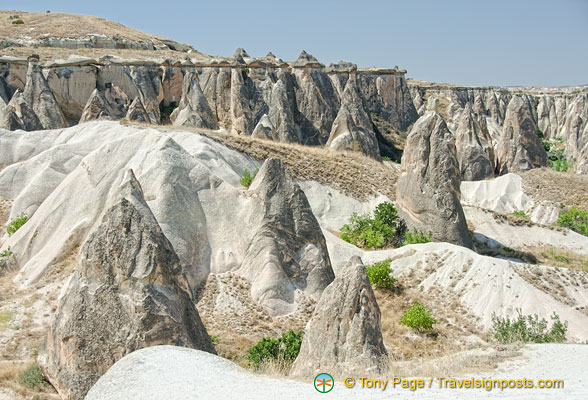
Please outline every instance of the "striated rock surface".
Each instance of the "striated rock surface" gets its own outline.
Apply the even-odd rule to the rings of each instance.
[[[533,113],[533,107],[528,96],[514,96],[509,103],[507,109],[504,124],[497,151],[497,170],[502,174],[513,172],[519,172],[548,165],[547,155],[543,147],[540,139],[537,133],[537,127]]]
[[[366,103],[366,109],[379,115],[390,123],[396,128],[402,131],[406,131],[419,117],[409,90],[403,75],[395,74],[372,74],[363,72],[358,75],[359,86]]]
[[[269,159],[264,162],[248,191],[262,199],[262,218],[250,242],[244,259],[238,272],[252,282],[251,293],[253,298],[265,306],[271,315],[281,315],[295,311],[295,301],[299,292],[318,301],[323,290],[333,280],[334,276],[323,234],[304,193],[286,170],[280,159]]]
[[[385,372],[387,356],[380,328],[380,311],[363,263],[359,257],[355,256],[349,260],[333,282],[324,291],[306,328],[300,352],[289,375],[297,377],[312,377],[327,370],[335,379],[355,374],[368,374],[377,375]]]
[[[294,142],[299,143],[303,142],[302,133],[295,122],[295,117],[296,111],[293,99],[295,97],[291,75],[281,72],[279,72],[277,81],[272,87],[269,106],[268,117],[274,128],[272,134],[272,138],[277,141],[286,142]]]
[[[190,126],[209,129],[218,129],[218,125],[215,117],[202,91],[199,83],[197,73],[189,72],[184,76],[184,80],[182,86],[182,95],[179,106],[172,113],[170,118],[175,126]]]
[[[25,130],[29,131],[40,130],[44,129],[42,124],[34,110],[29,102],[24,98],[23,93],[18,89],[14,94],[8,105],[14,112],[19,120],[22,122],[22,126]]]
[[[460,172],[453,138],[443,118],[436,111],[429,111],[412,126],[402,160],[396,192],[396,198],[400,215],[405,219],[409,227],[432,232],[434,239],[473,248],[472,240],[469,234],[464,214],[460,201]]]
[[[303,144],[316,145],[323,145],[328,141],[333,123],[340,107],[340,102],[332,82],[329,77],[323,69],[306,67],[308,68],[297,68],[293,70],[294,86],[296,105],[299,115],[299,120],[298,124],[304,133]],[[303,65],[315,65],[304,58],[304,60],[299,59]]]
[[[133,121],[145,123],[150,123],[151,121],[149,116],[142,102],[138,96],[133,101],[129,107],[125,119],[128,121]]]
[[[93,91],[86,105],[80,118],[80,123],[98,119],[115,120],[123,119],[127,113],[129,105],[129,100],[125,93],[118,87],[110,85],[103,90],[97,89]]]
[[[242,135],[250,135],[255,127],[254,114],[249,99],[251,97],[249,91],[249,85],[247,85],[246,78],[244,70],[236,68],[231,70],[230,107],[231,133]]]
[[[463,112],[459,122],[456,134],[456,153],[462,180],[469,181],[480,180],[494,176],[495,164],[495,156],[491,138],[487,128],[485,118],[477,118],[468,104]]]
[[[347,80],[341,101],[341,107],[333,124],[329,139],[326,145],[331,148],[340,151],[351,151],[360,152],[373,158],[380,159],[380,153],[376,135],[373,129],[373,122],[363,106],[363,101],[357,86],[357,81],[354,74]]]
[[[48,85],[55,96],[56,100],[66,119],[73,121],[78,121],[81,117],[88,100],[92,94],[96,87],[96,67],[91,65],[85,66],[68,66],[56,67],[49,69],[47,76]]]
[[[18,116],[13,106],[7,105],[0,96],[0,129],[4,129],[14,131],[14,130],[23,129],[22,122]]]
[[[45,129],[53,129],[67,127],[68,124],[50,87],[44,76],[41,68],[36,60],[32,59],[29,63],[25,87],[22,95],[26,102],[30,105],[37,116],[44,130]]]
[[[162,344],[170,344],[189,347],[215,353],[214,349],[194,305],[190,288],[182,272],[179,259],[144,200],[141,187],[130,170],[125,180],[120,195],[107,210],[101,223],[88,238],[80,253],[77,268],[60,299],[46,342],[46,350],[39,356],[39,363],[44,374],[64,399],[82,399],[95,382],[118,360],[137,349]]]
[[[252,134],[252,137],[272,140],[273,138],[275,129],[268,116],[264,114],[256,126]]]

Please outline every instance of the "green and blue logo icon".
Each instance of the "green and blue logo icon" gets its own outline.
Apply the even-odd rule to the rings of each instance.
[[[314,386],[316,390],[320,393],[327,393],[331,391],[334,387],[334,381],[333,377],[329,374],[325,373],[320,373],[315,377],[314,382]]]

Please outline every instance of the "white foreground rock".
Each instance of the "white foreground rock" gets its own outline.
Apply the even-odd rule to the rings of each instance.
[[[98,121],[61,130],[23,133],[0,131],[0,145],[4,151],[0,157],[0,181],[12,188],[2,196],[15,201],[10,214],[11,219],[22,211],[29,212],[29,221],[1,245],[3,251],[10,246],[21,272],[15,279],[16,284],[26,288],[84,243],[89,233],[102,219],[105,209],[121,182],[124,171],[132,169],[143,188],[145,199],[165,235],[169,239],[178,255],[191,288],[196,292],[210,273],[235,272],[252,282],[252,296],[268,307],[273,315],[282,315],[296,310],[298,303],[308,296],[317,299],[333,277],[324,239],[303,193],[287,173],[276,174],[263,181],[261,172],[249,191],[238,183],[244,170],[252,171],[259,168],[259,162],[193,132],[130,127],[107,121]],[[281,244],[276,246],[266,240],[268,229],[279,231]]]
[[[585,361],[588,356],[588,345],[531,345],[524,349],[522,358],[500,364],[498,370],[482,375],[472,375],[481,378],[512,379],[532,379],[537,383],[539,379],[563,379],[565,383],[564,389],[496,389],[489,391],[482,389],[441,389],[435,380],[428,389],[428,376],[425,380],[425,388],[414,391],[407,389],[393,388],[390,379],[385,390],[360,388],[358,376],[354,376],[357,385],[351,389],[346,388],[341,381],[336,381],[333,390],[328,394],[318,393],[312,384],[283,379],[271,378],[253,374],[222,358],[201,351],[169,346],[157,346],[136,351],[117,362],[95,385],[86,396],[86,400],[160,400],[233,399],[237,400],[280,399],[286,400],[335,398],[340,399],[387,399],[391,398],[440,399],[485,399],[489,398],[510,399],[585,399],[588,395],[588,387],[585,381]],[[471,378],[470,374],[461,378]]]
[[[519,175],[512,173],[507,174],[493,179],[469,182],[463,181],[461,184],[461,202],[463,206],[473,206],[487,209],[498,212],[507,213],[511,213],[517,211],[524,211],[530,218],[534,222],[547,225],[551,224],[557,221],[559,208],[552,204],[542,204],[534,202],[523,190],[522,179]]]

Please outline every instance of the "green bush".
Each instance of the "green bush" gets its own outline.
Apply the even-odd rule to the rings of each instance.
[[[240,181],[240,184],[243,186],[248,188],[251,184],[255,177],[258,171],[257,170],[253,172],[253,174],[250,173],[249,170],[245,170]]]
[[[574,206],[567,211],[561,211],[558,218],[557,225],[568,228],[583,235],[588,236],[588,210],[582,209],[578,207]]]
[[[251,366],[257,369],[265,361],[277,360],[289,363],[293,363],[300,351],[303,331],[294,332],[291,328],[287,333],[282,334],[282,336],[277,338],[265,337],[260,340],[257,344],[249,348],[249,352],[248,359]]]
[[[545,151],[549,153],[551,149],[551,144],[548,140],[542,139],[541,141]]]
[[[24,24],[24,21],[21,19],[16,19],[12,21],[12,24]]]
[[[360,247],[367,248],[398,247],[401,245],[406,226],[403,220],[398,216],[397,211],[393,204],[389,202],[383,202],[376,207],[373,219],[369,214],[361,215],[356,213],[352,214],[349,224],[344,225],[341,229],[341,239]]]
[[[530,220],[530,217],[523,211],[516,211],[511,214],[517,217],[520,218],[527,220]]]
[[[8,247],[7,250],[4,251],[0,253],[0,258],[4,258],[9,257],[13,254],[10,247]]]
[[[418,331],[432,330],[432,325],[438,322],[436,319],[432,317],[431,312],[425,306],[418,302],[415,302],[409,310],[402,315],[400,322],[400,324],[409,327]]]
[[[544,133],[538,128],[537,127],[536,132],[537,136],[541,139],[545,138],[544,137]]]
[[[19,383],[23,386],[28,388],[35,389],[41,386],[45,381],[42,375],[39,367],[35,364],[26,369],[21,375],[19,379]]]
[[[387,156],[383,156],[381,157],[382,161],[391,161],[391,158]]]
[[[370,283],[377,289],[382,290],[396,290],[396,280],[392,275],[392,271],[390,267],[391,259],[388,259],[383,261],[379,262],[367,267],[366,270]]]
[[[16,219],[10,222],[7,226],[6,230],[8,235],[10,236],[16,232],[23,225],[27,222],[28,218],[28,217],[24,212],[20,214],[19,214]]]
[[[566,158],[564,156],[564,158],[553,160],[549,160],[550,166],[553,169],[559,172],[567,172],[569,168],[569,164]]]
[[[500,343],[505,344],[517,342],[530,343],[545,343],[562,342],[566,339],[567,325],[567,321],[562,323],[558,315],[554,312],[551,318],[553,322],[550,330],[548,328],[548,323],[544,318],[540,320],[537,315],[522,315],[521,310],[516,309],[518,316],[511,321],[508,317],[501,318],[493,314],[492,319],[493,325],[492,334]]]
[[[411,232],[407,232],[405,236],[405,244],[409,245],[412,244],[428,243],[432,241],[432,232],[428,232],[428,234],[415,228],[414,228],[412,234]]]

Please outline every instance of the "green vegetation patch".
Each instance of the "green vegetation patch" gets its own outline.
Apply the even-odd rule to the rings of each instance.
[[[371,285],[377,289],[382,290],[387,290],[392,291],[397,289],[396,280],[392,275],[392,271],[390,266],[391,258],[383,261],[379,262],[367,267],[366,270]]]
[[[388,202],[383,202],[377,206],[372,217],[368,214],[360,215],[356,213],[352,214],[349,224],[344,225],[341,229],[341,239],[353,244],[358,247],[367,248],[400,247],[406,230],[406,225],[403,220],[399,217],[396,209],[392,203]]]
[[[12,221],[7,225],[6,230],[9,237],[13,234],[28,221],[28,216],[23,211],[22,213],[18,215],[16,219]]]
[[[588,210],[582,209],[578,207],[574,206],[567,211],[561,211],[558,218],[557,225],[568,228],[572,230],[585,236],[588,236]]]
[[[419,302],[415,302],[409,310],[404,313],[400,320],[400,324],[411,328],[419,332],[428,331],[432,330],[432,326],[438,321],[431,315],[431,311]]]
[[[418,230],[414,227],[413,232],[407,232],[405,236],[405,243],[406,245],[415,244],[428,243],[432,241],[432,232],[425,233],[424,231]]]
[[[257,174],[258,170],[255,170],[252,175],[249,170],[245,170],[241,178],[240,183],[243,186],[248,188],[251,184],[252,182],[255,178]]]
[[[530,343],[559,343],[565,341],[567,329],[567,321],[562,323],[558,315],[554,312],[551,318],[553,323],[549,329],[547,320],[538,318],[537,314],[533,315],[523,315],[520,309],[516,309],[518,316],[512,319],[507,317],[503,318],[499,317],[494,314],[492,316],[493,327],[491,332],[499,343],[506,344],[517,342]]]
[[[265,361],[278,361],[290,364],[294,362],[300,351],[302,340],[303,331],[300,330],[296,332],[291,329],[286,333],[282,334],[282,336],[277,338],[265,337],[260,340],[257,344],[249,348],[248,354],[249,365],[256,369]]]
[[[35,364],[24,370],[19,379],[19,383],[23,386],[32,389],[36,389],[45,384],[45,380],[38,365]]]

